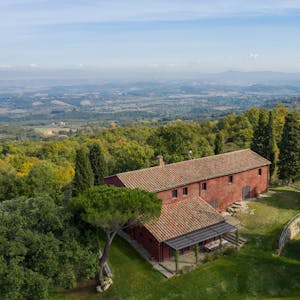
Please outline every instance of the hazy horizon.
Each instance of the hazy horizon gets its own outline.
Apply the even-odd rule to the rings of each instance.
[[[191,0],[183,1],[175,0],[145,1],[129,0],[125,1],[117,0],[106,1],[86,0],[71,1],[67,0],[0,0],[0,45],[1,49],[0,70],[5,71],[22,68],[35,70],[58,69],[92,70],[111,72],[125,71],[155,73],[166,72],[170,74],[184,72],[216,73],[231,70],[254,71],[300,72],[300,41],[297,37],[300,32],[300,0],[282,1],[278,0],[254,1],[243,1],[231,0],[226,2],[217,0],[208,2]]]

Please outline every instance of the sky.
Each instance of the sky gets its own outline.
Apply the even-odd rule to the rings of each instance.
[[[0,69],[10,69],[20,67],[35,69],[52,68],[100,69],[105,70],[139,70],[181,72],[188,70],[207,72],[220,72],[228,70],[300,72],[300,0],[260,0],[239,0],[196,0],[74,0],[0,0]]]

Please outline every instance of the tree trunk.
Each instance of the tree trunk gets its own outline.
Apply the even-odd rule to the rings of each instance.
[[[98,286],[99,284],[102,288],[104,284],[104,276],[103,272],[105,263],[106,263],[108,255],[112,241],[116,234],[116,232],[115,232],[111,234],[107,232],[106,235],[105,245],[103,251],[102,255],[103,256],[99,257],[99,267],[98,282]]]

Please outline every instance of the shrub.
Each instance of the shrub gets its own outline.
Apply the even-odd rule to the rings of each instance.
[[[230,247],[226,247],[223,252],[224,255],[231,255],[237,252],[237,249],[235,247],[229,246]]]

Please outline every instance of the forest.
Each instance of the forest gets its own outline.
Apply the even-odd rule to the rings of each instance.
[[[97,270],[97,250],[103,241],[103,231],[87,219],[79,218],[77,211],[80,197],[88,190],[103,183],[103,177],[117,173],[148,167],[156,165],[156,155],[162,155],[167,164],[188,159],[190,154],[195,158],[246,148],[251,148],[271,161],[270,179],[273,184],[290,184],[300,179],[300,120],[299,111],[288,109],[281,104],[271,110],[252,108],[239,115],[230,114],[217,120],[198,122],[177,120],[161,125],[141,123],[104,129],[88,134],[79,134],[64,140],[52,141],[5,141],[0,144],[0,240],[0,299],[48,299],[52,288],[74,288],[78,281],[92,278]],[[73,203],[77,203],[76,210]]]

